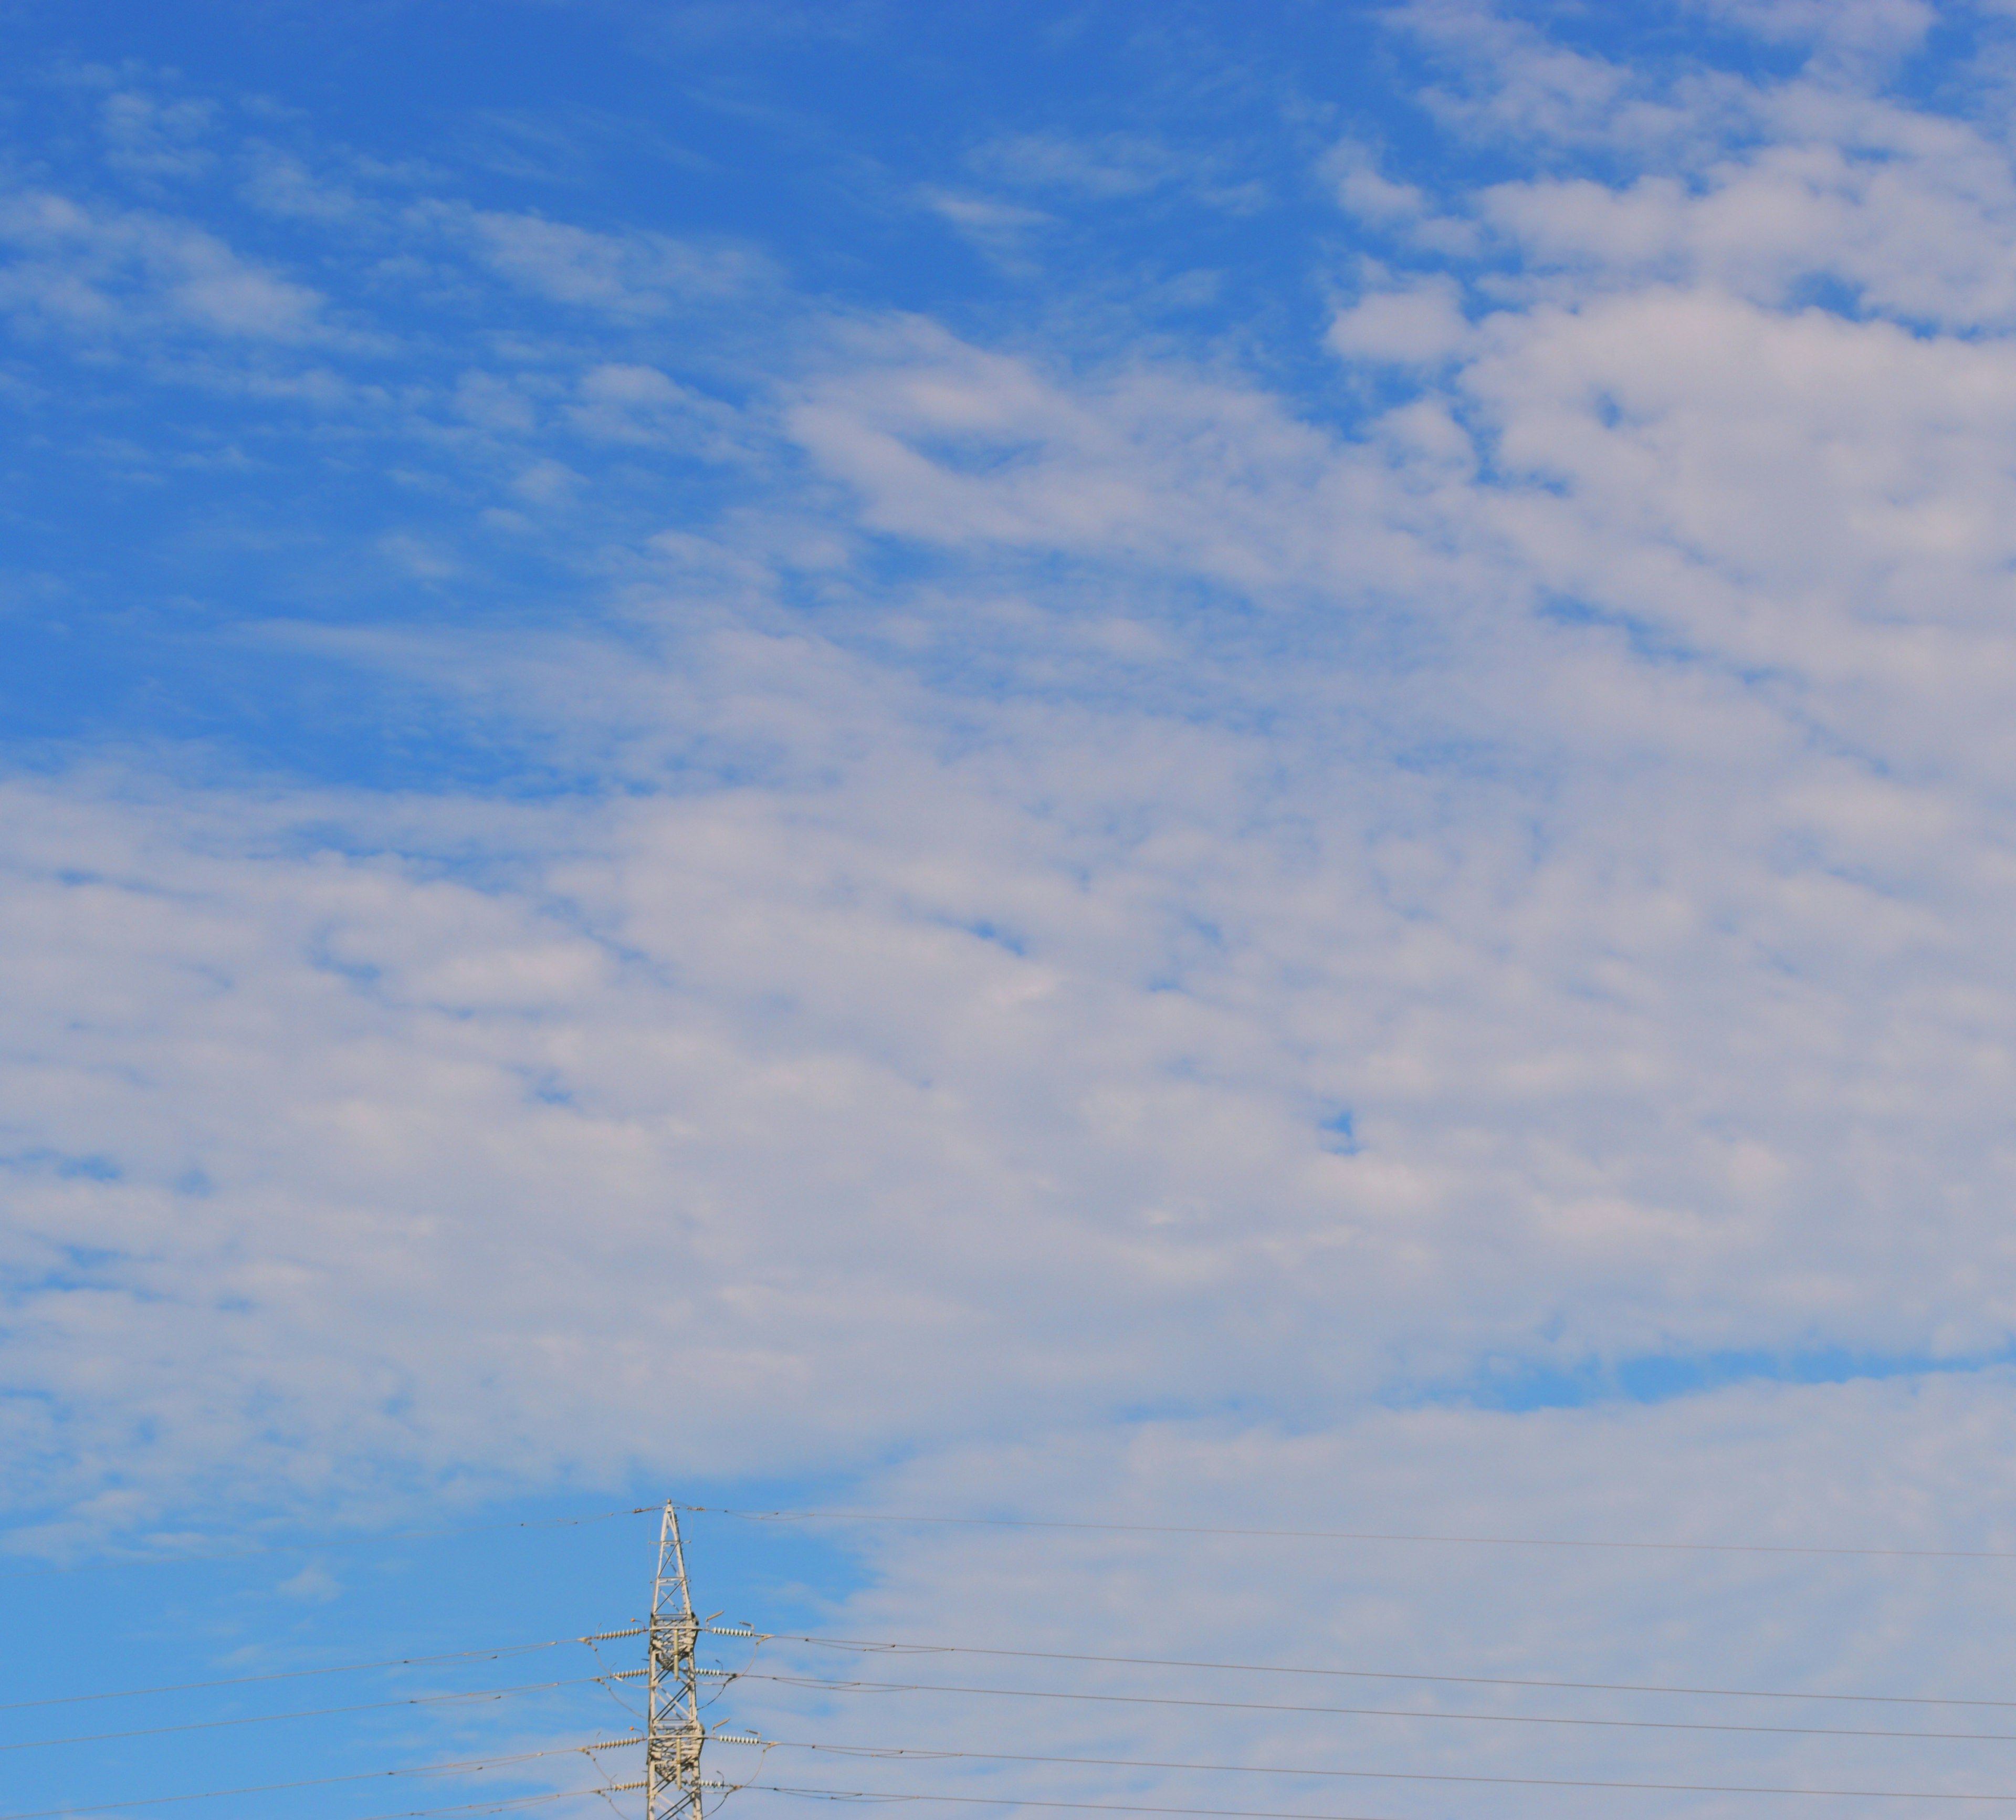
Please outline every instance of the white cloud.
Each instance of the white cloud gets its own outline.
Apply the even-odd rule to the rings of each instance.
[[[769,1645],[753,1667],[770,1672],[979,1690],[841,1695],[751,1680],[729,1696],[736,1717],[779,1739],[830,1737],[955,1751],[1041,1731],[1034,1753],[1148,1762],[1141,1771],[934,1761],[928,1783],[885,1761],[850,1786],[1201,1806],[1401,1813],[1449,1805],[1519,1817],[1614,1811],[1619,1790],[1439,1781],[1453,1776],[1978,1793],[2006,1788],[2005,1727],[1978,1710],[1633,1694],[1507,1680],[1949,1697],[1993,1686],[2011,1613],[2002,1562],[1446,1546],[1168,1533],[1170,1525],[1419,1535],[1757,1541],[1795,1550],[1820,1544],[2008,1548],[2008,1382],[1989,1380],[1736,1389],[1657,1408],[1505,1415],[1449,1409],[1366,1414],[1317,1433],[1208,1423],[1144,1423],[1125,1435],[1039,1433],[1020,1444],[960,1447],[884,1476],[869,1508],[1051,1515],[1157,1526],[1161,1534],[869,1524],[830,1527],[873,1567],[869,1584],[820,1628],[843,1635],[1067,1653],[1064,1660],[979,1656],[861,1657]],[[1246,1675],[1153,1667],[1129,1658],[1276,1665]],[[1283,1776],[1269,1771],[1299,1766],[1427,1780]],[[1018,1688],[1096,1696],[1085,1701],[1009,1697]],[[1723,1811],[1697,1793],[1664,1811]],[[1250,1768],[1179,1774],[1184,1762]]]
[[[362,1503],[414,1484],[864,1468],[891,1501],[1224,1514],[1379,1527],[1998,1541],[2002,1368],[1546,1415],[1381,1407],[1648,1358],[1991,1360],[2016,1324],[2008,1120],[2016,976],[2007,955],[2011,418],[2007,156],[1982,134],[1814,79],[1748,92],[1744,150],[1652,85],[1485,19],[1506,67],[1451,110],[1472,125],[1633,152],[1600,184],[1557,168],[1454,198],[1352,164],[1335,180],[1361,214],[1487,225],[1492,270],[1390,274],[1337,319],[1331,347],[1412,394],[1346,433],[1214,351],[988,346],[921,319],[855,316],[813,348],[762,320],[765,396],[732,409],[628,338],[686,300],[748,300],[770,280],[754,254],[437,202],[412,215],[412,268],[491,305],[509,285],[597,314],[621,334],[470,343],[404,406],[473,470],[534,502],[601,503],[596,456],[763,454],[767,487],[716,522],[567,553],[617,578],[599,632],[287,634],[331,661],[375,665],[595,789],[538,803],[151,784],[110,769],[9,785],[0,918],[15,1380],[51,1399],[5,1415],[24,1458],[9,1494],[128,1524],[204,1490]],[[1666,1603],[1600,1564],[1568,1584],[1443,1555],[1304,1570],[1284,1620],[1279,1559],[1181,1555],[1211,1622],[1252,1647],[1435,1667],[1424,1635],[1517,1672],[1791,1680],[1795,1656],[1888,1687],[1985,1674],[2007,1620],[1996,1598],[1816,1578],[1799,1624],[1726,1638],[1785,1584],[1723,1565]],[[306,336],[328,306],[190,225],[45,197],[13,204],[9,301],[40,323]],[[1137,1597],[1142,1559],[963,1542],[890,1555],[859,1624],[921,1629],[966,1588],[971,1628],[1041,1638],[1064,1591],[1160,1650],[1199,1603]],[[437,523],[383,536],[380,556],[445,592],[473,560]],[[1575,1600],[1607,1601],[1640,1655],[1604,1654]],[[1809,1745],[1751,1743],[1759,1779],[1805,1775]],[[1388,1762],[1432,1765],[1433,1734],[1392,1726]],[[276,164],[265,206],[328,220]],[[1818,277],[1854,287],[1866,315],[1816,307]]]
[[[1455,356],[1473,339],[1471,329],[1462,311],[1460,290],[1453,279],[1432,276],[1371,290],[1334,319],[1327,337],[1333,349],[1347,359],[1408,365],[1435,365]]]
[[[441,581],[452,578],[460,572],[459,564],[424,539],[406,532],[391,532],[377,539],[379,553],[403,573],[423,581]]]
[[[403,824],[362,802],[308,802],[278,821],[229,798],[169,817],[63,787],[16,791],[10,1030],[24,1227],[111,1259],[32,1302],[15,1370],[58,1390],[88,1433],[136,1418],[128,1392],[101,1400],[91,1364],[110,1321],[152,1360],[159,1473],[272,1470],[241,1412],[277,1397],[293,1411],[289,1472],[319,1476],[358,1456],[479,1470],[505,1435],[521,1470],[745,1465],[1109,1413],[1118,1403],[1244,1395],[1305,1421],[1392,1382],[1462,1380],[1479,1361],[1797,1344],[1960,1353],[1996,1346],[2016,1304],[2016,1262],[2000,1239],[2007,971],[1988,959],[2004,866],[1992,849],[1953,870],[1966,793],[1882,782],[1727,676],[1642,665],[1608,635],[1478,617],[1474,651],[1402,712],[1426,741],[1458,730],[1538,767],[1550,742],[1574,748],[1574,780],[1433,780],[1346,758],[1312,725],[1258,737],[1142,709],[1009,703],[960,757],[927,699],[816,641],[725,622],[671,665],[592,665],[561,647],[486,676],[534,711],[715,753],[740,783],[581,811],[439,804]],[[675,1327],[682,1366],[710,1385],[707,1422],[637,1425]],[[1300,713],[1362,717],[1392,684],[1327,676]],[[348,859],[286,831],[293,820],[349,822]],[[1319,1126],[1340,1107],[1354,1114],[1359,1154],[1334,1155]],[[485,853],[492,883],[441,875]]]
[[[252,206],[265,213],[286,218],[332,223],[354,219],[366,206],[351,188],[316,175],[298,158],[270,145],[254,145],[248,150],[246,160],[247,172],[240,192]]]
[[[739,452],[736,414],[732,408],[682,386],[655,368],[632,363],[611,362],[596,366],[581,377],[577,402],[570,407],[571,422],[582,435],[604,442],[675,449],[715,459],[729,459]]]
[[[1924,0],[1693,0],[1696,9],[1708,17],[1765,40],[1806,44],[1831,55],[1892,59],[1919,48],[1939,22],[1938,9]]]
[[[1878,108],[1845,110],[1816,96],[1796,96],[1783,104],[1782,125],[1793,137],[1738,160],[1716,162],[1691,183],[1672,176],[1647,176],[1616,189],[1584,179],[1501,186],[1484,198],[1488,218],[1542,268],[1566,267],[1585,286],[1639,285],[1657,279],[1720,284],[1773,302],[1797,298],[1800,286],[1826,278],[1856,291],[1871,311],[1947,327],[2007,326],[2016,312],[2016,259],[2010,228],[2016,220],[2016,184],[2000,150],[1963,125],[1918,122]]]
[[[1419,251],[1452,257],[1471,257],[1478,250],[1479,240],[1476,223],[1441,213],[1420,186],[1388,178],[1369,148],[1348,140],[1337,146],[1327,162],[1326,174],[1335,186],[1338,201],[1348,213],[1375,229],[1397,234]]]
[[[767,276],[765,263],[752,253],[729,246],[700,247],[657,233],[607,234],[527,214],[475,210],[466,215],[467,226],[479,251],[498,272],[525,289],[560,301],[632,316],[661,314],[678,300],[718,301],[749,291]],[[463,218],[450,210],[441,218],[451,224]]]
[[[121,90],[106,96],[101,106],[101,123],[107,145],[106,160],[114,168],[142,178],[196,176],[214,164],[215,154],[198,142],[211,129],[217,110],[211,102],[189,98],[164,103],[138,91]]]
[[[297,341],[323,336],[322,298],[314,290],[239,256],[215,236],[188,222],[132,211],[97,211],[56,193],[17,191],[0,200],[0,245],[13,251],[13,261],[0,269],[0,304],[43,325],[89,337],[164,330],[254,340]]]
[[[493,373],[472,370],[459,375],[455,382],[453,406],[457,415],[479,429],[509,434],[525,434],[535,430],[538,421],[536,406],[521,385]]]
[[[1135,135],[1110,134],[1087,140],[1055,133],[1021,133],[992,139],[975,150],[969,161],[984,175],[1016,186],[1075,191],[1101,199],[1138,196],[1174,178],[1183,171],[1183,161],[1168,148],[1155,140]]]
[[[1412,0],[1394,19],[1441,60],[1446,76],[1420,97],[1442,122],[1459,131],[1517,144],[1525,155],[1543,145],[1604,146],[1644,151],[1714,138],[1724,85],[1696,79],[1676,94],[1660,94],[1657,78],[1550,38],[1539,27],[1484,0]]]
[[[513,492],[520,499],[536,505],[555,505],[571,501],[585,485],[584,477],[563,463],[548,458],[534,461],[519,471],[511,483]]]
[[[1383,174],[1367,148],[1347,141],[1332,156],[1331,168],[1340,201],[1349,211],[1377,225],[1412,221],[1428,211],[1430,205],[1419,186],[1391,181]]]
[[[1098,203],[1125,203],[1175,189],[1208,205],[1235,213],[1247,213],[1267,200],[1265,186],[1242,169],[1236,153],[1222,146],[1202,153],[1147,134],[1115,132],[1088,135],[1038,131],[1006,134],[985,140],[968,155],[967,164],[981,177],[1005,187]]]
[[[848,359],[809,385],[786,416],[790,431],[829,470],[859,491],[869,524],[936,542],[992,542],[1146,557],[1152,563],[1196,563],[1212,575],[1247,586],[1305,573],[1325,528],[1298,517],[1297,508],[1338,477],[1327,465],[1326,441],[1291,420],[1276,398],[1181,372],[1144,369],[1080,389],[1061,384],[1031,365],[963,344],[927,323],[905,320],[848,337]]]
[[[930,185],[919,193],[919,201],[1003,268],[1026,276],[1035,269],[1028,258],[1028,247],[1035,230],[1055,225],[1057,218],[1046,211],[992,198]]]

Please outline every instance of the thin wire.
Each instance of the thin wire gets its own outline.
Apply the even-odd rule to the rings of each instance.
[[[1862,1789],[1805,1789],[1774,1786],[1679,1784],[1646,1782],[1463,1775],[1449,1772],[1413,1772],[1190,1763],[1156,1760],[1127,1760],[931,1749],[835,1745],[768,1739],[759,1741],[764,1749],[794,1748],[844,1756],[936,1761],[957,1760],[1358,1779],[1384,1779],[1482,1785],[1788,1796],[1928,1800],[1969,1802],[2016,1802],[2016,1793],[1953,1793]],[[722,1743],[755,1743],[718,1733],[715,1741]]]
[[[52,1697],[0,1705],[0,1711],[142,1696],[379,1669],[476,1660],[494,1660],[571,1644],[592,1645],[596,1642],[645,1634],[643,1626],[628,1629],[484,1649],[264,1674],[204,1681]]]
[[[644,1743],[643,1736],[639,1735],[503,1756],[326,1777],[293,1782],[131,1800],[119,1802],[0,1814],[0,1820],[54,1820],[59,1816],[111,1812],[146,1807],[376,1779],[434,1774],[472,1773],[556,1755],[571,1755]]]
[[[2016,1551],[1857,1548],[1807,1544],[1629,1541],[1431,1534],[993,1518],[835,1509],[755,1511],[676,1503],[680,1510],[753,1522],[837,1521],[1020,1528],[1109,1533],[1553,1548],[1966,1560],[2016,1560]],[[0,1580],[67,1573],[242,1559],[277,1553],[300,1553],[409,1539],[428,1539],[511,1530],[574,1527],[661,1511],[668,1500],[578,1516],[264,1544],[221,1551],[159,1555],[0,1573]]]
[[[434,1530],[383,1532],[364,1536],[257,1545],[225,1551],[156,1555],[0,1573],[0,1580],[127,1568],[171,1566],[186,1563],[244,1559],[278,1553],[314,1552],[408,1539],[431,1539],[512,1530],[580,1527],[625,1515],[633,1515],[662,1508],[662,1504],[627,1509],[610,1510],[578,1517],[537,1519]]]
[[[801,1797],[851,1800],[925,1801],[969,1804],[1026,1807],[1069,1810],[1215,1817],[1215,1820],[1380,1820],[1380,1817],[1336,1815],[1317,1815],[1264,1811],[1210,1809],[1107,1803],[1076,1802],[1023,1798],[833,1789],[747,1782],[738,1787]],[[391,1820],[391,1817],[373,1817],[373,1820]]]
[[[592,1676],[496,1688],[477,1689],[283,1713],[253,1715],[103,1733],[0,1743],[0,1751],[124,1739],[405,1706],[504,1699],[520,1694],[575,1686],[607,1683],[608,1676]]]
[[[1761,1544],[1566,1539],[1101,1523],[833,1510],[753,1511],[679,1504],[679,1510],[722,1515],[748,1522],[838,1521],[1036,1529],[1109,1533],[1578,1549],[1981,1560],[2016,1559],[2016,1551],[1940,1550]]]
[[[635,1721],[643,1722],[647,1720],[647,1714],[623,1699],[618,1682],[647,1674],[649,1670],[616,1670],[611,1668],[599,1645],[601,1639],[598,1638],[588,1645],[596,1660],[607,1671],[603,1678],[612,1700]],[[632,1632],[616,1634],[633,1634],[640,1633]]]
[[[1453,1675],[1396,1671],[1075,1653],[934,1643],[914,1643],[766,1632],[764,1640],[794,1642],[855,1652],[900,1654],[969,1654],[1003,1658],[1359,1679],[1392,1680],[1438,1684],[1844,1703],[1952,1706],[2003,1710],[2016,1708],[2016,1701],[1947,1696],[1908,1696],[1636,1684],[1610,1684],[1548,1679]]]
[[[599,1787],[506,1797],[496,1797],[475,1803],[419,1810],[402,1810],[397,1812],[363,1817],[362,1820],[424,1820],[424,1817],[471,1813],[500,1812],[560,1800],[602,1794],[604,1791]]]
[[[1057,1700],[1151,1705],[1229,1710],[1348,1716],[1391,1717],[1408,1719],[1790,1735],[1924,1740],[2016,1742],[2016,1735],[1742,1724],[1700,1721],[1665,1721],[1302,1705],[1038,1689],[968,1687],[945,1684],[915,1684],[866,1681],[845,1681],[744,1672],[736,1678],[841,1692],[917,1691]]]

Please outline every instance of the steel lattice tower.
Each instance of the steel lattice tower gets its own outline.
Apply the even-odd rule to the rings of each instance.
[[[700,1713],[696,1652],[700,1627],[691,1599],[676,1509],[668,1502],[664,1510],[648,1634],[648,1697],[646,1753],[646,1820],[702,1820],[700,1760],[706,1734]]]

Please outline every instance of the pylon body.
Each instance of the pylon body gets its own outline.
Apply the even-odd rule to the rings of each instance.
[[[668,1502],[664,1511],[649,1629],[647,1735],[646,1749],[646,1820],[702,1820],[700,1758],[706,1734],[700,1710],[696,1654],[699,1628],[690,1594],[675,1508]]]

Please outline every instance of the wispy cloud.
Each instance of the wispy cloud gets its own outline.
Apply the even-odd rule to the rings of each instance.
[[[1174,179],[1184,171],[1183,161],[1164,145],[1145,136],[1113,134],[1089,140],[1053,133],[1013,135],[989,141],[972,153],[970,161],[979,173],[1015,186],[1076,191],[1099,199],[1136,196]]]
[[[218,110],[211,102],[189,98],[162,102],[144,92],[127,90],[107,96],[102,106],[102,119],[108,163],[127,174],[149,177],[189,177],[207,171],[214,163],[215,153],[200,142],[213,128]]]
[[[103,211],[49,192],[27,191],[0,199],[0,243],[13,251],[13,261],[0,271],[0,304],[47,328],[99,338],[149,329],[294,343],[327,335],[323,300],[315,290],[236,253],[217,236],[185,221],[132,210]]]
[[[650,232],[614,236],[533,215],[475,210],[466,217],[470,236],[481,256],[513,282],[555,301],[633,316],[661,313],[679,301],[697,298],[716,301],[749,291],[768,276],[767,261],[747,250],[729,246],[700,247]]]
[[[1453,154],[1321,114],[1292,138],[1313,216],[1261,311],[1183,333],[1135,317],[1070,250],[1122,207],[1199,182],[1161,139],[964,121],[910,197],[1006,260],[1042,246],[1047,305],[1025,278],[948,304],[935,232],[897,295],[871,291],[856,236],[797,290],[761,240],[551,211],[423,168],[213,136],[185,201],[63,173],[8,203],[5,297],[29,350],[201,345],[234,415],[203,449],[281,470],[204,549],[293,536],[309,550],[203,619],[206,662],[311,665],[321,704],[373,705],[366,747],[451,753],[388,791],[98,748],[7,785],[1,908],[13,1379],[35,1387],[10,1494],[85,1509],[118,1460],[118,1522],[193,1495],[365,1499],[387,1485],[837,1469],[929,1503],[1034,1499],[1132,1516],[1240,1501],[1435,1530],[1517,1526],[1778,1534],[1855,1522],[1910,1537],[1994,1530],[2011,1299],[2007,777],[2012,445],[2008,157],[1985,127],[1885,92],[1868,64],[1641,69],[1478,8],[1417,11]],[[1517,1577],[1383,1566],[1413,1609],[1499,1613],[1505,1660],[1599,1664],[1597,1647]],[[1029,1558],[974,1541],[910,1552],[858,1609],[894,1624]],[[1345,1624],[1411,1661],[1395,1611],[1330,1570],[1291,1615],[1312,1651]],[[1623,1397],[1634,1368],[1749,1379],[1658,1407]],[[1911,1620],[1986,1662],[1996,1626],[1950,1598]],[[157,476],[175,466],[160,392],[115,427]],[[1882,1600],[1847,1590],[1810,1633],[1849,1643]],[[1235,1598],[1279,1613],[1280,1566],[1251,1555]],[[1712,1656],[1708,1627],[1671,1621],[1672,1660]],[[1007,1595],[989,1621],[1042,1627],[1049,1606]],[[1111,1560],[1085,1556],[1083,1598],[1111,1596]],[[707,1391],[677,1410],[660,1393],[674,1368]]]

